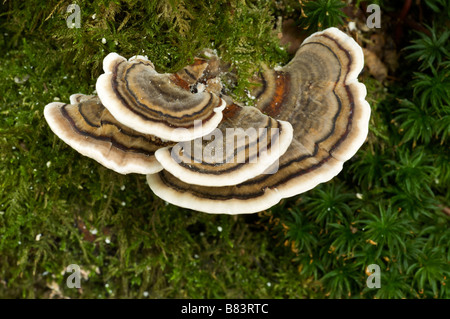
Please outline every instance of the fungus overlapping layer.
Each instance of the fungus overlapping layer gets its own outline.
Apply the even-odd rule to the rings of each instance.
[[[81,153],[120,173],[133,172],[147,174],[147,181],[154,193],[166,201],[179,206],[209,213],[239,214],[256,212],[270,208],[282,199],[305,192],[337,175],[342,169],[344,163],[356,153],[367,136],[370,108],[365,99],[366,88],[356,78],[363,67],[363,52],[354,40],[334,27],[312,35],[304,41],[294,57],[286,66],[277,70],[265,69],[253,93],[256,97],[255,107],[243,106],[221,93],[219,60],[215,55],[205,59],[196,59],[193,64],[173,74],[158,74],[150,61],[140,56],[127,60],[115,54],[108,55],[104,62],[104,73],[97,81],[98,97],[75,96],[70,105],[51,103],[46,107],[45,114],[52,130],[63,140]],[[128,166],[139,167],[139,171],[132,171]],[[200,132],[194,122],[203,124]],[[232,140],[225,138],[231,129]]]
[[[287,150],[292,140],[293,130],[289,122],[276,120],[262,113],[254,107],[243,107],[234,103],[228,105],[224,112],[224,119],[214,131],[208,135],[189,142],[179,143],[172,147],[162,148],[156,152],[155,156],[164,169],[186,183],[204,186],[218,187],[238,184],[263,173],[271,165]]]
[[[97,96],[88,96],[80,94],[75,94],[70,97],[70,104],[55,102],[47,105],[44,112],[45,117],[51,128],[56,135],[73,148],[82,154],[96,160],[106,167],[122,174],[134,173],[145,174],[151,174],[160,171],[162,167],[153,154],[159,149],[175,143],[164,141],[154,136],[138,132],[117,121],[103,105]]]
[[[128,60],[115,53],[110,53],[103,61],[104,73],[97,79],[96,88],[99,97],[114,117],[119,119],[125,125],[145,134],[151,134],[171,141],[187,141],[207,134],[216,128],[222,119],[222,111],[226,105],[224,101],[214,93],[206,91],[193,94],[177,81],[176,75],[158,73],[154,68],[153,64],[144,57],[137,56]],[[196,122],[201,126],[201,130],[195,129]]]

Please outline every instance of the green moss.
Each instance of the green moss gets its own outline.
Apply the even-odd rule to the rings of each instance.
[[[442,210],[450,204],[450,176],[448,140],[448,104],[445,75],[448,58],[445,52],[429,63],[442,63],[420,71],[422,61],[402,60],[409,72],[400,74],[401,80],[386,87],[364,73],[363,80],[367,85],[372,112],[368,140],[355,157],[346,164],[342,173],[330,182],[300,196],[284,200],[271,210],[252,216],[216,216],[190,211],[166,204],[150,191],[142,175],[123,176],[110,171],[68,147],[51,132],[43,116],[44,105],[55,100],[67,101],[72,93],[93,93],[96,78],[101,72],[101,61],[107,53],[115,51],[127,57],[138,54],[146,54],[161,72],[174,71],[187,64],[203,47],[213,48],[233,68],[236,81],[228,85],[229,93],[241,101],[252,103],[246,94],[252,75],[263,63],[270,66],[283,65],[290,58],[279,42],[275,31],[277,16],[301,18],[301,6],[295,1],[149,1],[75,1],[81,8],[81,28],[69,29],[66,24],[68,1],[25,1],[0,1],[0,78],[0,273],[0,298],[39,298],[67,296],[73,298],[283,298],[336,297],[387,298],[448,297],[449,218]],[[365,269],[371,262],[382,266],[382,289],[376,290],[365,288]],[[83,271],[82,290],[66,287],[67,274],[63,271],[69,264],[78,264]],[[416,115],[427,110],[430,104],[431,129],[424,123],[415,120]],[[443,78],[438,87],[428,85],[439,77]],[[402,85],[414,79],[415,88]],[[339,23],[340,13],[329,24]],[[412,40],[425,37],[410,34]]]

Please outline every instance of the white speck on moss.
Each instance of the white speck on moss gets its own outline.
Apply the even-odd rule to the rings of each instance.
[[[223,228],[220,226],[218,226],[217,229],[219,232],[222,232]]]
[[[360,193],[356,193],[356,197],[361,200],[363,199],[363,195]]]
[[[21,77],[15,76],[14,78],[14,82],[20,84],[25,83],[30,77],[30,75],[26,74],[28,75],[23,76],[25,77]],[[24,68],[26,68],[25,66]]]
[[[108,41],[104,38],[102,38],[101,42],[104,44],[108,43],[106,42]]]
[[[90,230],[91,234],[96,235],[98,232],[98,230],[94,228],[95,229]]]
[[[48,161],[46,164],[47,168],[50,168],[51,164],[51,161]]]
[[[247,95],[251,100],[252,98],[252,100],[256,98],[255,96],[251,95],[251,93],[247,91]]]
[[[120,188],[121,191],[124,191],[126,187],[124,186],[126,185],[122,185]]]
[[[40,241],[42,234],[37,234],[35,238],[36,241]]]
[[[348,23],[348,27],[350,31],[355,31],[356,29],[356,23],[353,21],[351,21]]]
[[[106,245],[107,244],[110,244],[111,242],[109,237],[108,236],[105,240]]]

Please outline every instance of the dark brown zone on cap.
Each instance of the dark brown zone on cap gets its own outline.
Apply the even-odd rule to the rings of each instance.
[[[273,76],[275,80],[275,90],[274,94],[269,101],[262,101],[262,106],[257,108],[260,108],[263,113],[275,118],[281,113],[284,103],[288,98],[290,91],[290,77],[288,73],[284,73],[279,71],[275,71]],[[257,95],[261,96],[263,94],[265,89],[267,89],[267,80],[263,77],[263,84],[264,90]]]
[[[237,104],[233,103],[234,104],[228,104],[223,111],[223,117],[222,121],[230,120],[231,119],[236,118],[240,113],[243,107]]]
[[[192,65],[196,66],[201,65],[205,63],[207,63],[207,61],[205,59],[196,57],[195,59],[194,57],[194,62],[190,65]]]
[[[190,91],[190,85],[177,74],[175,73],[170,76],[170,80],[176,85],[181,88],[185,90]]]

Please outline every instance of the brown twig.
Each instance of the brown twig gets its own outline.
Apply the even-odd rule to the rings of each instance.
[[[450,216],[450,207],[449,207],[439,204],[438,206],[442,211],[445,214],[449,216]]]
[[[395,40],[397,44],[399,44],[403,35],[403,27],[405,20],[406,17],[409,11],[411,6],[412,0],[405,0],[404,4],[400,13],[397,20],[397,24],[395,30]]]

